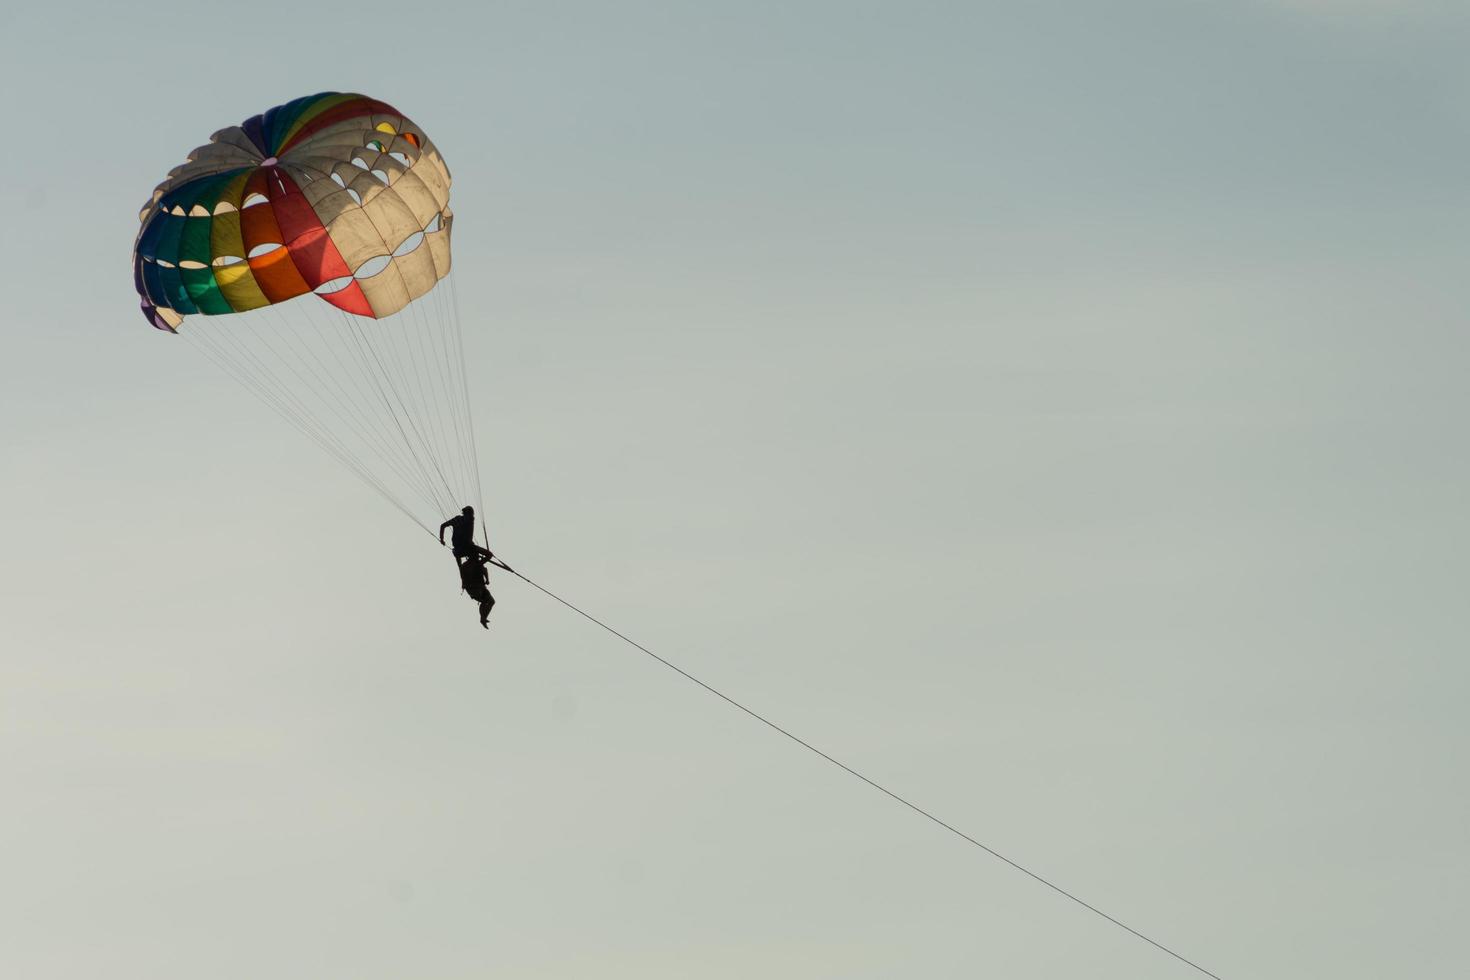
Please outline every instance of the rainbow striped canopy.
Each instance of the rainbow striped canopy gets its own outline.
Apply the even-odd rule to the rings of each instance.
[[[228,314],[267,306],[312,292],[349,313],[376,318],[393,314],[429,291],[450,271],[450,173],[426,134],[392,106],[359,94],[322,93],[293,100],[213,135],[159,185],[140,214],[141,226],[133,252],[134,278],[144,314],[156,328],[175,332],[187,314]]]

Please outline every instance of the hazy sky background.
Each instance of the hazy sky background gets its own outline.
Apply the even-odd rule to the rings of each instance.
[[[10,4],[0,10],[0,78],[8,91],[0,435],[0,974],[30,980],[899,978],[1170,980],[1192,972],[804,752],[518,582],[497,577],[494,631],[482,633],[444,552],[181,342],[144,325],[128,271],[137,211],[156,182],[213,131],[305,92],[358,89],[397,105],[428,130],[454,169],[455,244],[493,546],[533,577],[873,777],[1228,979],[1447,977],[1466,972],[1467,788],[1467,259],[1470,10],[1457,1],[1009,2],[1001,3]]]

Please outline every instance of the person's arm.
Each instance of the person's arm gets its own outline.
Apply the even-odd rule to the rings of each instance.
[[[452,518],[446,521],[439,527],[439,538],[441,545],[445,545],[444,538],[444,531],[452,525],[454,519]]]

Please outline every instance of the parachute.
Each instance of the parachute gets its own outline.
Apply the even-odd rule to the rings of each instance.
[[[450,272],[450,172],[427,133],[392,106],[360,94],[326,92],[299,98],[217,132],[160,183],[143,209],[133,252],[134,279],[144,316],[155,328],[193,341],[205,355],[426,531],[468,500],[483,503],[457,298]]]

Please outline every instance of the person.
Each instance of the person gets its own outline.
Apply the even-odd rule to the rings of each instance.
[[[480,621],[483,628],[488,629],[488,615],[496,602],[488,589],[489,577],[486,565],[490,558],[485,554],[471,554],[458,562],[460,577],[464,591],[479,604]]]
[[[475,520],[473,507],[466,505],[459,516],[446,520],[439,529],[439,538],[441,545],[445,544],[444,533],[446,529],[452,529],[451,544],[453,554],[456,559],[462,559],[475,555],[481,555],[487,558],[494,558],[493,553],[477,545],[474,540]]]

